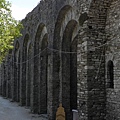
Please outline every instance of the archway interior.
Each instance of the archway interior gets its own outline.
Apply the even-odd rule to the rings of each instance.
[[[74,20],[70,20],[72,21],[69,21],[66,27],[63,35],[62,44],[62,50],[63,52],[61,56],[62,64],[61,68],[62,76],[62,101],[63,105],[66,109],[67,113],[68,111],[68,117],[70,112],[73,109],[77,109],[77,39],[74,39],[72,42],[72,38],[75,27],[76,29],[77,22]]]
[[[23,44],[23,47],[22,51],[23,49],[22,54],[22,73],[21,86],[21,103],[22,105],[26,105],[26,83],[27,79],[26,81],[27,76],[26,78],[27,74],[27,71],[26,73],[27,67],[27,56],[28,56],[27,52],[27,48],[29,39],[29,35],[27,34],[26,33]]]
[[[32,79],[32,75],[31,70],[32,72],[31,65],[31,58],[32,50],[32,46],[30,42],[27,52],[28,56],[27,57],[27,77],[26,81],[27,79],[26,84],[26,106],[30,106],[31,100],[31,94],[32,90],[31,92],[31,86],[32,82],[30,81],[32,81],[31,77]]]
[[[34,113],[38,113],[39,109],[38,107],[39,105],[39,86],[40,82],[39,84],[40,78],[40,71],[39,67],[40,65],[39,60],[40,46],[40,41],[41,31],[43,30],[41,30],[43,27],[43,25],[40,25],[37,30],[37,31],[34,44],[34,72],[33,87],[33,111]]]
[[[47,68],[48,64],[48,60],[47,49],[48,43],[47,45],[48,36],[46,33],[43,37],[41,45],[41,49],[40,60],[40,99],[41,97],[40,103],[40,107],[41,113],[42,113],[46,114],[47,112],[47,75],[48,69],[47,71],[48,66]]]
[[[114,72],[113,65],[113,61],[109,60],[107,66],[107,87],[110,88],[114,88]]]
[[[47,112],[47,62],[48,60],[47,55],[47,44],[48,38],[46,28],[44,24],[42,23],[41,23],[38,28],[37,31],[35,39],[34,48],[34,76],[33,87],[34,85],[33,92],[33,99],[34,113],[46,114]]]
[[[13,100],[19,102],[19,87],[20,83],[19,85],[20,79],[19,75],[20,67],[18,63],[19,61],[20,63],[19,58],[19,44],[20,43],[16,42],[14,54],[14,74],[13,87]]]
[[[67,120],[73,119],[71,115],[72,109],[77,109],[77,40],[76,36],[77,36],[78,23],[75,19],[75,18],[72,7],[68,5],[65,5],[60,11],[58,15],[57,22],[56,20],[54,35],[53,48],[59,50],[60,52],[53,51],[53,105],[55,109],[58,105],[58,102],[62,103],[66,111],[66,116]],[[70,54],[73,52],[75,54]]]

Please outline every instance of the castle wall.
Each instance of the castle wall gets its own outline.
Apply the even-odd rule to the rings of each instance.
[[[77,109],[79,114],[79,120],[103,120],[107,119],[114,120],[119,118],[119,96],[119,73],[118,75],[119,69],[119,43],[119,12],[119,2],[117,1],[112,2],[111,0],[88,0],[50,0],[44,1],[42,0],[22,21],[24,27],[22,31],[22,36],[14,41],[14,48],[12,52],[6,59],[4,63],[0,67],[0,76],[1,95],[19,103],[21,106],[25,106],[30,107],[31,113],[43,114],[47,114],[49,120],[55,120],[55,114],[60,102],[65,109],[66,116],[66,120],[72,120],[72,109]],[[114,88],[108,88],[108,73],[110,74],[112,71],[112,65],[109,66],[109,72],[107,72],[107,63],[109,60],[113,61],[114,67]],[[109,77],[109,81],[113,78],[111,74]]]

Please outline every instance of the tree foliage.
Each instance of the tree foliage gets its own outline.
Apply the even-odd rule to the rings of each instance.
[[[11,6],[11,3],[5,0],[0,0],[0,62],[4,59],[6,55],[9,51],[11,49],[13,49],[13,41],[18,37],[21,35],[20,31],[22,27],[22,23],[21,25],[20,21],[15,20],[12,16],[11,9],[10,10]]]

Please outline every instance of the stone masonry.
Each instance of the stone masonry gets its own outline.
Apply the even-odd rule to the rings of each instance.
[[[4,97],[9,98],[13,101],[18,102],[21,106],[25,106],[29,107],[32,113],[43,114],[48,115],[48,120],[55,120],[57,108],[61,102],[65,110],[66,120],[72,120],[72,109],[78,110],[79,120],[120,120],[120,73],[119,75],[120,69],[120,22],[120,0],[41,0],[39,4],[29,13],[27,15],[22,21],[24,27],[21,32],[22,36],[14,41],[14,49],[10,51],[6,58],[0,66],[0,94]]]

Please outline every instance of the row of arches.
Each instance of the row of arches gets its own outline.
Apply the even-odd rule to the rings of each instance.
[[[108,2],[105,1],[105,5],[101,5],[104,3],[99,1],[98,2],[92,1],[90,10],[88,13],[84,13],[80,16],[70,5],[66,5],[59,10],[57,17],[54,27],[54,32],[52,28],[43,23],[38,23],[35,35],[26,32],[27,34],[23,36],[22,44],[20,40],[16,41],[15,47],[13,51],[13,56],[11,59],[12,68],[10,68],[11,72],[11,76],[8,75],[8,78],[12,77],[10,81],[6,81],[7,77],[6,74],[10,74],[7,69],[5,65],[2,66],[3,71],[2,82],[2,90],[5,97],[8,93],[8,89],[11,91],[8,96],[14,101],[18,101],[21,105],[29,107],[33,113],[48,114],[52,118],[50,119],[55,119],[55,113],[60,102],[65,109],[66,115],[66,119],[69,120],[72,118],[72,109],[76,109],[79,108],[79,112],[82,119],[86,119],[87,117],[91,119],[99,119],[99,117],[104,118],[106,109],[106,88],[104,79],[105,75],[105,66],[104,61],[101,66],[99,63],[100,61],[98,57],[99,52],[101,56],[101,47],[92,51],[87,51],[87,49],[94,46],[98,46],[104,44],[104,30],[105,28],[107,7],[106,6]],[[109,61],[106,66],[107,68],[107,88],[114,88],[114,66],[112,61]],[[82,37],[80,36],[79,31],[83,25],[85,21],[88,22],[82,33]],[[100,69],[96,80],[95,76],[97,67],[100,67]],[[83,38],[84,40],[80,40],[84,35],[88,38]],[[78,48],[80,52],[82,51],[83,53],[78,53]],[[101,99],[101,104],[99,104],[99,99]],[[83,41],[84,46],[80,45]],[[31,36],[34,36],[32,40]],[[84,48],[81,50],[81,46]],[[53,36],[53,38],[50,37]]]
[[[23,106],[31,106],[31,111],[34,113],[42,113],[46,114],[47,112],[47,62],[48,60],[47,55],[48,37],[47,30],[44,24],[40,24],[38,27],[37,32],[35,38],[34,45],[33,49],[31,43],[29,43],[30,39],[29,35],[27,33],[24,38],[22,50],[20,50],[20,47],[19,42],[16,42],[15,48],[14,51],[13,71],[13,87],[12,91],[13,90],[12,94],[13,98],[12,97],[13,101],[21,102],[19,103]],[[34,57],[31,60],[32,53]],[[31,70],[32,72],[33,70],[33,75],[32,74]],[[32,62],[33,60],[33,64],[32,66]],[[32,79],[33,76],[33,80]]]
[[[46,114],[48,114],[48,111],[52,110],[53,112],[53,117],[55,117],[55,113],[60,102],[61,103],[62,103],[66,111],[66,119],[68,120],[72,119],[72,109],[77,109],[78,104],[77,103],[77,56],[78,36],[78,32],[80,28],[79,20],[79,16],[76,16],[76,14],[72,7],[68,5],[65,5],[60,11],[56,20],[54,32],[54,35],[52,43],[52,47],[53,48],[49,47],[49,36],[46,25],[44,23],[40,23],[37,28],[34,39],[34,41],[32,41],[30,37],[30,33],[25,34],[22,44],[18,43],[21,41],[16,41],[15,46],[13,52],[12,63],[11,74],[13,75],[11,78],[11,96],[12,100],[18,102],[23,106],[31,107],[30,108],[33,113]],[[48,102],[49,104],[52,100],[52,108],[48,108]],[[86,19],[81,20],[81,24],[82,24],[88,19],[85,17]],[[50,60],[52,61],[51,65],[49,61]],[[52,72],[49,71],[52,70]]]

